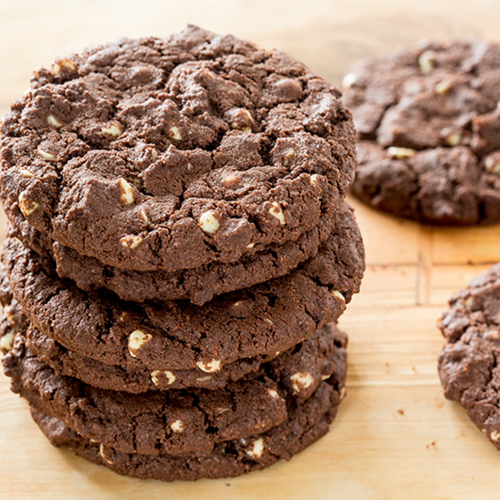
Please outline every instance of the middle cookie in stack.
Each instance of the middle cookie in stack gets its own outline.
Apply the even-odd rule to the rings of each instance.
[[[221,37],[192,27],[166,40],[123,41],[59,61],[51,72],[39,71],[30,90],[5,118],[3,127],[1,193],[12,228],[3,250],[4,273],[1,299],[6,311],[1,348],[9,352],[3,360],[14,390],[30,402],[35,420],[55,445],[70,444],[79,454],[123,474],[167,480],[236,475],[269,465],[281,457],[289,458],[325,433],[341,398],[345,376],[345,337],[333,325],[359,288],[364,268],[363,244],[351,210],[343,203],[355,166],[354,135],[350,113],[341,105],[340,93],[297,62],[278,52],[267,52],[232,37]]]

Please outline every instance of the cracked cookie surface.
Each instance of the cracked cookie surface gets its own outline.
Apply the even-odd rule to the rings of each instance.
[[[213,262],[235,262],[273,245],[297,240],[302,234],[315,228],[323,217],[331,217],[347,193],[356,165],[352,116],[339,99],[341,93],[297,61],[277,51],[266,51],[231,36],[221,36],[190,26],[185,31],[166,39],[121,40],[57,61],[52,69],[35,72],[31,87],[4,118],[2,127],[0,191],[8,217],[30,246],[41,244],[50,249],[53,241],[112,267],[140,271],[193,269]]]
[[[447,45],[428,43],[361,62],[344,79],[345,90],[344,101],[352,111],[358,135],[358,153],[359,165],[352,188],[353,194],[373,207],[400,216],[431,224],[454,225],[467,225],[500,221],[500,73],[500,45],[483,42],[458,42]]]

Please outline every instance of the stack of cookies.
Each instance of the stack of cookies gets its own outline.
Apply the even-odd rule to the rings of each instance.
[[[0,189],[11,227],[3,249],[1,298],[5,316],[1,329],[5,371],[12,379],[12,389],[29,402],[34,420],[55,446],[69,445],[81,456],[125,475],[166,480],[233,476],[269,466],[282,457],[288,459],[326,433],[343,395],[346,370],[346,338],[334,325],[354,293],[358,291],[364,268],[363,244],[352,213],[344,201],[356,167],[354,130],[350,113],[341,103],[339,92],[293,59],[277,51],[268,52],[230,36],[220,36],[189,26],[184,32],[166,39],[123,40],[57,61],[51,70],[36,71],[30,88],[3,120]]]

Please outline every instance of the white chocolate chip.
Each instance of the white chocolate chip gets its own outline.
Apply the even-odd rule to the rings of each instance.
[[[314,174],[310,176],[310,184],[316,187],[317,185],[318,174]]]
[[[219,371],[221,368],[221,361],[219,360],[212,359],[211,361],[207,363],[201,362],[197,362],[196,365],[203,371],[209,373],[213,373]]]
[[[121,136],[122,135],[124,131],[122,125],[116,122],[112,122],[109,127],[104,127],[100,130],[104,133],[111,136],[116,138]]]
[[[47,160],[52,161],[56,159],[56,157],[52,154],[39,148],[38,149],[37,151],[38,155]]]
[[[462,137],[459,133],[450,133],[445,139],[446,144],[451,147],[455,147],[459,145],[461,143]]]
[[[26,169],[21,169],[20,172],[21,176],[27,178],[35,177],[34,176],[34,174],[28,170]]]
[[[235,129],[240,130],[246,133],[251,133],[255,122],[250,112],[246,109],[241,108],[233,110],[229,113],[231,122],[231,128]]]
[[[196,379],[196,381],[201,382],[205,382],[209,380],[211,380],[212,377],[210,376],[206,376],[204,377],[200,377]]]
[[[71,71],[75,71],[76,69],[76,65],[70,60],[65,58],[59,61],[53,65],[52,69],[52,73],[57,76],[60,73],[61,69],[65,68]]]
[[[120,186],[121,192],[120,198],[121,202],[127,205],[134,203],[134,194],[132,186],[124,179],[120,178],[118,182]]]
[[[341,302],[345,303],[346,301],[344,296],[340,291],[334,290],[335,291],[330,291],[330,294],[341,301]]]
[[[13,326],[15,325],[15,319],[14,315],[10,310],[6,309],[4,309],[4,313],[9,324]]]
[[[285,154],[284,163],[285,166],[288,166],[290,161],[293,157],[295,155],[295,151],[293,149],[289,149]]]
[[[99,454],[102,458],[103,460],[109,464],[113,464],[114,462],[109,459],[105,456],[105,448],[103,444],[100,444],[99,450]]]
[[[133,250],[138,247],[143,240],[143,238],[139,236],[135,235],[130,235],[128,236],[122,237],[120,240],[121,245],[126,248]]]
[[[12,350],[14,341],[15,335],[14,333],[9,333],[1,337],[0,342],[0,348],[4,351],[8,351]]]
[[[268,392],[270,396],[274,399],[281,399],[281,398],[276,390],[272,389],[269,389]]]
[[[495,430],[491,432],[490,435],[491,440],[496,442],[496,441],[500,440],[500,432],[499,432]]]
[[[199,222],[199,226],[204,232],[209,233],[215,233],[220,227],[220,223],[218,219],[218,215],[216,211],[212,210],[203,213],[200,217]]]
[[[492,157],[490,157],[486,159],[485,163],[486,171],[489,173],[495,174],[499,174],[500,172],[500,158],[496,160]]]
[[[216,411],[217,415],[219,415],[227,412],[231,408],[226,407],[224,408],[217,408]]]
[[[180,420],[175,420],[170,426],[174,433],[182,433],[184,430],[184,423]]]
[[[146,213],[144,209],[141,209],[139,213],[140,216],[143,221],[147,224],[149,224],[149,220]]]
[[[274,322],[269,318],[265,318],[265,321],[269,323],[270,325],[274,325]]]
[[[155,385],[159,385],[160,379],[159,381],[159,376],[162,375],[167,379],[167,385],[169,385],[173,384],[176,379],[176,376],[170,371],[166,370],[164,371],[156,370],[151,373],[151,378],[152,380]]]
[[[346,388],[344,387],[342,387],[340,391],[340,400],[343,400],[345,398],[346,394]]]
[[[427,74],[433,70],[435,66],[435,61],[437,54],[431,50],[427,50],[422,53],[419,57],[418,62],[422,73]]]
[[[233,174],[228,174],[223,180],[224,186],[227,188],[238,186],[240,182],[240,178],[237,176]]]
[[[59,127],[60,129],[63,125],[63,123],[56,119],[53,115],[49,115],[47,118],[48,123],[58,129]]]
[[[25,191],[23,191],[19,196],[19,207],[24,216],[27,217],[37,210],[40,206],[39,203],[29,200]]]
[[[434,89],[436,93],[442,95],[447,93],[452,89],[452,85],[450,81],[444,80],[435,85]]]
[[[415,155],[415,151],[414,150],[409,148],[395,147],[389,147],[387,151],[391,158],[400,159],[413,157]]]
[[[173,139],[177,141],[181,141],[182,140],[182,136],[178,127],[176,126],[170,127],[168,135]]]
[[[128,349],[132,357],[136,358],[137,351],[144,347],[148,342],[152,340],[153,336],[151,334],[142,332],[141,330],[135,330],[129,335],[128,344]]]
[[[469,297],[464,301],[464,305],[468,308],[470,308],[474,305],[474,301],[473,297]]]
[[[332,376],[330,375],[322,375],[321,378],[322,381],[324,381],[330,378]]]
[[[352,87],[353,84],[357,81],[357,77],[355,73],[350,72],[345,75],[343,79],[341,84],[344,89],[348,89]]]
[[[292,382],[292,387],[295,393],[297,394],[304,390],[308,389],[314,382],[314,379],[311,374],[304,372],[298,372],[293,375],[290,378]]]
[[[247,248],[252,249],[255,245],[255,243],[251,243],[247,245]]]
[[[279,221],[281,225],[285,225],[286,224],[285,219],[285,217],[281,207],[278,202],[272,202],[271,205],[272,205],[268,212],[274,217],[279,220]]]
[[[151,154],[152,158],[156,158],[159,154],[158,150],[155,148],[154,147],[151,151]]]
[[[264,450],[264,443],[263,438],[258,438],[253,444],[252,449],[248,450],[247,449],[247,453],[252,459],[260,458]]]

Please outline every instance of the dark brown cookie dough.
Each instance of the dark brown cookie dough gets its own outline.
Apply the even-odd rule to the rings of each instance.
[[[471,282],[467,287],[456,294],[450,301],[451,309],[443,314],[439,325],[448,342],[439,356],[439,374],[447,398],[458,401],[463,405],[472,421],[487,435],[495,446],[500,449],[500,394],[498,389],[500,385],[500,303],[500,264],[497,264]]]
[[[352,191],[361,200],[381,210],[425,223],[448,225],[467,225],[500,221],[500,73],[500,45],[483,42],[458,42],[451,44],[427,43],[359,63],[344,79],[345,92],[344,101],[352,111],[358,134],[358,151],[359,165]]]
[[[27,241],[41,241],[35,230],[63,245],[115,267],[140,271],[193,269],[211,262],[234,262],[269,246],[295,240],[318,225],[322,217],[332,217],[352,181],[356,163],[352,117],[339,98],[341,93],[297,61],[277,51],[269,52],[231,36],[221,36],[190,26],[181,33],[166,39],[123,40],[59,60],[52,69],[35,72],[31,87],[5,117],[2,125],[0,192],[9,218]]]
[[[123,452],[155,455],[163,452],[173,454],[211,451],[216,443],[262,433],[286,420],[288,405],[301,404],[314,394],[326,379],[334,382],[340,390],[346,373],[345,337],[332,327],[330,341],[336,336],[338,347],[331,342],[328,363],[314,360],[314,352],[301,352],[301,345],[297,350],[262,366],[259,372],[217,391],[197,390],[174,390],[133,394],[94,388],[74,378],[61,376],[27,349],[23,335],[17,334],[13,349],[4,357],[5,372],[12,380],[11,388],[40,410],[62,421],[81,435]]]
[[[144,479],[156,479],[165,481],[184,480],[197,480],[203,478],[212,478],[233,477],[270,466],[281,459],[288,460],[328,432],[328,426],[335,417],[341,398],[339,390],[335,385],[323,382],[313,396],[300,406],[290,405],[287,419],[279,425],[264,433],[232,441],[218,443],[211,452],[176,455],[161,454],[156,456],[133,454],[125,454],[80,436],[63,423],[32,408],[32,415],[35,421],[54,446],[69,446],[79,455],[91,461],[109,468],[122,475],[128,475]]]
[[[344,310],[353,293],[358,292],[364,268],[364,256],[362,243],[357,232],[358,239],[349,237],[345,240],[331,238],[324,243],[316,256],[290,275],[244,290],[220,296],[201,307],[184,302],[146,303],[141,305],[123,302],[102,292],[83,292],[68,281],[62,280],[47,270],[51,264],[13,239],[8,239],[4,245],[3,262],[9,274],[13,294],[34,326],[46,335],[70,350],[110,365],[120,365],[131,371],[147,368],[152,372],[159,370],[185,370],[198,369],[201,377],[209,376],[228,364],[240,359],[261,356],[275,356],[277,351],[283,352],[307,338],[325,324],[336,320]]]

